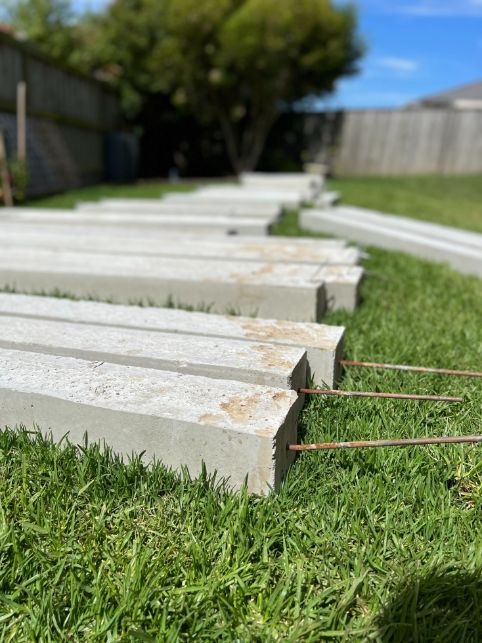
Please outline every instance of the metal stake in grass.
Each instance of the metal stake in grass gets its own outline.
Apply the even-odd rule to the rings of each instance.
[[[471,377],[482,377],[482,372],[448,369],[415,366],[383,363],[368,362],[352,360],[340,360],[340,364],[344,366],[376,368],[394,370],[407,371],[412,372],[431,373],[443,375]]]
[[[482,435],[474,435],[470,436],[446,437],[383,440],[360,441],[346,442],[319,443],[309,444],[288,444],[287,449],[291,451],[302,451],[321,450],[344,449],[367,448],[396,447],[445,444],[474,443],[478,443],[482,442]]]
[[[460,403],[464,402],[464,397],[458,397],[427,395],[411,394],[397,393],[375,392],[371,391],[367,392],[361,391],[347,391],[335,389],[307,389],[303,388],[298,390],[298,393],[303,394],[313,394],[331,396],[360,397],[369,398],[375,398],[409,400],[436,401],[451,403]]]

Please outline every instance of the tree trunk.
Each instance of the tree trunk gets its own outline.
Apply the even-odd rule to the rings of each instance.
[[[219,120],[229,159],[234,170],[237,175],[245,172],[254,170],[264,149],[267,137],[277,117],[277,112],[274,110],[270,110],[239,127],[240,133],[237,132],[237,127],[225,113],[220,113]]]

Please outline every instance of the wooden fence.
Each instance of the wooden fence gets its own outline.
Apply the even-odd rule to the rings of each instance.
[[[16,150],[16,97],[17,85],[21,80],[27,83],[27,156],[29,175],[29,192],[31,196],[56,192],[100,181],[106,176],[105,151],[109,137],[115,136],[120,120],[120,104],[118,96],[104,84],[53,64],[38,54],[30,47],[4,34],[0,34],[0,127],[5,134],[9,158],[14,158]]]
[[[445,109],[408,109],[404,110],[365,110],[344,112],[337,122],[337,130],[331,137],[333,170],[338,175],[402,175],[443,174],[449,175],[482,173],[482,110],[472,111]]]

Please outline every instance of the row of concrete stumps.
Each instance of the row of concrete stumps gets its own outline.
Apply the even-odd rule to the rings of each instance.
[[[61,438],[68,430],[71,441],[81,442],[86,431],[90,440],[102,440],[120,453],[144,452],[146,460],[155,458],[176,469],[183,465],[195,476],[204,464],[238,488],[247,478],[249,491],[261,494],[278,488],[296,454],[298,414],[310,385],[335,395],[343,361],[343,328],[319,323],[326,310],[355,309],[361,280],[360,253],[342,241],[271,237],[266,235],[285,209],[307,203],[331,203],[337,196],[325,193],[320,175],[244,175],[241,186],[210,186],[191,193],[172,193],[161,199],[104,200],[67,211],[11,208],[2,211],[0,229],[5,248],[0,257],[0,286],[10,291],[0,295],[0,425],[35,424]],[[45,296],[64,293],[79,299]],[[167,304],[189,309],[167,308]]]

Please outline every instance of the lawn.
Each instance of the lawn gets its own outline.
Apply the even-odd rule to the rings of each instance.
[[[104,198],[159,198],[163,194],[172,191],[190,191],[201,185],[201,181],[184,181],[176,183],[172,183],[165,181],[147,181],[135,184],[101,184],[77,189],[47,197],[31,200],[25,204],[32,207],[59,208],[73,208],[79,201],[94,201]]]
[[[280,492],[265,499],[230,493],[221,482],[202,476],[194,481],[167,471],[159,464],[147,470],[136,458],[126,465],[92,446],[62,449],[39,438],[5,430],[0,436],[0,555],[0,641],[13,641],[280,641],[478,642],[482,640],[482,446],[456,446],[305,453],[298,458]],[[481,370],[482,281],[402,254],[370,249],[362,302],[356,313],[334,313],[324,321],[347,324],[346,357]],[[299,435],[304,442],[481,433],[481,380],[349,369],[341,386],[345,388],[465,395],[464,405],[403,401],[314,398],[304,407]],[[277,233],[299,234],[294,212],[278,228]],[[461,224],[471,227],[474,216],[467,214]],[[394,212],[389,200],[384,207]]]
[[[446,225],[482,232],[482,176],[463,176],[383,177],[369,177],[338,179],[330,181],[330,188],[341,191],[343,203],[439,223]]]

